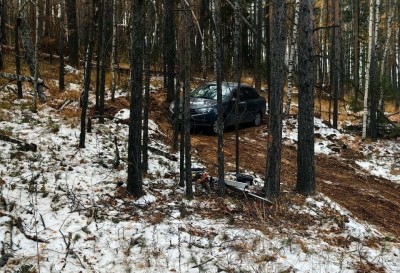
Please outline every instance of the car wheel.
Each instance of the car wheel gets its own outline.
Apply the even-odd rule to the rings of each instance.
[[[257,112],[255,115],[255,117],[253,122],[254,126],[260,126],[262,121],[262,116],[260,112]]]
[[[218,119],[216,119],[213,124],[212,129],[213,133],[217,135],[218,133]],[[223,124],[223,128],[222,128],[224,131],[225,126],[224,122]]]

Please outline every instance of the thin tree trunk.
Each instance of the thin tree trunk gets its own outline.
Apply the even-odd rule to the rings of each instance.
[[[366,79],[364,97],[363,117],[362,128],[362,139],[365,139],[367,135],[367,129],[368,109],[368,100],[370,88],[370,69],[372,58],[372,53],[373,49],[375,46],[375,33],[374,29],[375,23],[374,25],[375,17],[375,5],[377,0],[370,0],[369,7],[369,34],[368,51],[366,67],[366,71],[365,75]]]
[[[34,65],[34,90],[38,90],[38,79],[39,77],[38,58],[39,34],[39,8],[36,2],[35,9],[35,36],[34,55],[33,59]],[[32,112],[37,112],[37,102],[38,92],[34,92],[34,99],[33,103]]]
[[[97,23],[97,35],[96,56],[96,78],[95,99],[95,110],[98,112],[100,108],[100,96],[101,66],[101,60],[102,50],[104,50],[103,46],[102,45],[102,34],[104,30],[103,23],[104,23],[103,18],[103,1],[107,1],[105,0],[99,0],[97,3],[98,14]]]
[[[94,39],[95,33],[95,25],[97,20],[96,18],[95,5],[94,0],[91,6],[92,16],[93,17],[92,21],[89,25],[89,30],[87,42],[88,42],[86,54],[85,68],[84,79],[84,89],[82,97],[81,123],[80,137],[79,148],[85,148],[86,128],[86,119],[88,104],[89,91],[90,87],[91,77],[92,63],[94,43],[95,37]]]
[[[174,0],[166,0],[165,11],[165,27],[164,40],[166,68],[166,76],[167,98],[167,102],[171,102],[174,98],[175,84],[174,86],[175,70],[176,47],[175,36],[174,11]]]
[[[299,14],[299,51],[299,73],[299,94],[298,133],[297,171],[296,191],[303,194],[309,195],[315,193],[315,172],[314,149],[314,111],[313,56],[313,9],[312,0],[301,0]]]
[[[379,82],[378,67],[378,63],[377,48],[378,44],[377,40],[378,36],[379,15],[380,0],[376,0],[375,8],[374,25],[374,45],[371,52],[370,80],[370,114],[369,112],[370,120],[370,136],[373,141],[376,141],[378,133],[378,122],[377,118],[378,104],[378,87],[377,82]]]
[[[3,55],[2,46],[4,43],[5,30],[5,7],[4,0],[0,0],[0,69],[1,71],[4,67],[4,59]]]
[[[116,14],[117,7],[116,4],[116,0],[113,0],[113,7],[112,32],[112,61],[111,65],[112,69],[112,78],[111,95],[111,99],[114,103],[115,99],[116,81],[115,73],[116,75],[116,39],[117,33]]]
[[[257,92],[261,92],[261,66],[262,44],[262,14],[263,16],[262,0],[257,0],[257,21],[256,19],[257,24],[256,26],[257,28],[257,32],[255,41],[256,45],[255,52],[255,88]]]
[[[264,186],[267,197],[277,197],[280,193],[281,157],[282,145],[282,111],[284,80],[284,74],[285,40],[286,29],[285,25],[286,11],[284,2],[279,0],[272,0],[273,5],[272,20],[273,28],[271,38],[271,92],[269,122],[269,132],[267,144],[267,154],[266,177]]]
[[[292,29],[292,33],[288,63],[288,67],[287,86],[287,99],[284,114],[286,116],[289,114],[292,97],[293,81],[293,70],[294,58],[297,40],[297,29],[299,18],[299,6],[300,0],[296,0],[294,13],[295,13],[294,17],[294,21]]]
[[[359,45],[360,47],[359,40],[359,0],[353,0],[353,22],[354,42],[354,76],[354,83],[355,87],[354,94],[356,103],[358,100],[358,93],[357,89],[361,88],[360,87],[359,80],[359,62],[360,64],[359,55]]]
[[[59,67],[59,89],[60,91],[64,91],[65,87],[64,78],[64,41],[65,37],[64,32],[65,34],[64,23],[65,25],[64,16],[64,2],[65,1],[61,0],[60,5],[61,9],[60,13],[60,28],[59,47],[59,56],[60,54],[59,62],[60,60]]]
[[[24,56],[32,77],[37,78],[35,77],[41,78],[36,61],[35,56],[37,57],[37,47],[32,44],[31,37],[30,28],[25,18],[21,17],[17,19],[17,25],[19,26],[21,33],[22,43],[25,50]],[[46,97],[44,93],[44,82],[38,83],[34,90],[36,90],[37,94],[38,94],[41,101],[46,101]]]
[[[234,0],[234,8],[235,6],[234,13],[234,79],[237,83],[237,92],[235,104],[235,160],[235,167],[236,175],[238,175],[240,171],[240,153],[239,130],[239,123],[238,125],[239,117],[239,110],[238,112],[239,106],[240,93],[241,75],[241,65],[240,54],[241,38],[240,40],[241,34],[241,21],[240,17],[241,11],[240,4],[240,0]]]
[[[333,71],[333,78],[332,76],[333,84],[333,128],[338,128],[339,108],[339,97],[340,77],[338,69],[338,66],[340,66],[340,45],[341,41],[340,36],[340,0],[333,0],[333,7],[334,25],[336,26],[333,31],[333,52],[334,67],[332,67]]]
[[[14,39],[15,37],[15,53],[16,71],[16,75],[19,76],[21,75],[21,65],[20,56],[19,37],[19,21],[17,18],[16,25],[16,26],[14,30],[15,34]],[[18,98],[21,99],[23,98],[22,86],[22,82],[19,80],[17,80]],[[17,10],[19,10],[19,1],[17,1],[17,5],[16,6]]]
[[[187,0],[188,4],[189,5],[185,5],[186,0],[184,0],[182,6],[185,7],[184,20],[185,27],[184,46],[184,85],[183,85],[185,96],[184,112],[185,122],[184,121],[185,127],[185,170],[186,192],[186,196],[189,200],[193,199],[192,177],[191,174],[191,148],[190,125],[190,86],[191,64],[191,39],[192,23],[191,16],[192,0]]]
[[[387,21],[387,28],[386,26],[387,33],[385,43],[383,50],[383,54],[382,59],[380,65],[380,74],[381,78],[380,85],[381,89],[380,96],[379,107],[382,112],[384,112],[384,89],[383,84],[386,78],[385,71],[387,67],[388,59],[388,54],[390,46],[390,42],[392,33],[392,24],[394,13],[394,7],[393,9],[390,2],[392,1],[388,0],[387,7],[388,18]]]
[[[101,43],[102,47],[101,52],[101,61],[100,59],[101,65],[100,85],[99,96],[99,114],[100,116],[99,121],[100,123],[104,123],[104,114],[105,92],[105,86],[106,74],[107,52],[107,29],[105,26],[105,22],[107,22],[107,11],[106,13],[107,7],[107,1],[103,0],[103,9],[102,18],[103,26],[101,38]]]
[[[218,188],[218,195],[223,197],[225,192],[224,173],[223,133],[224,127],[224,122],[222,100],[222,82],[223,78],[222,73],[222,65],[221,30],[221,0],[214,0],[214,21],[215,27],[214,48],[215,54],[214,58],[214,62],[217,84],[217,108],[218,114],[217,118],[218,130],[218,155],[217,153],[218,161],[218,179],[219,183]]]

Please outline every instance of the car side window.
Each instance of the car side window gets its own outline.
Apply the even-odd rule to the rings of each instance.
[[[241,89],[241,94],[240,99],[243,101],[247,100],[252,99],[251,94],[251,89],[247,88],[248,87],[244,87],[242,88]]]

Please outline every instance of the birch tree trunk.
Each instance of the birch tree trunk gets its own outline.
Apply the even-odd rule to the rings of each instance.
[[[378,0],[370,0],[369,7],[369,19],[368,38],[368,49],[365,78],[365,83],[366,81],[364,95],[363,111],[362,134],[362,139],[365,139],[367,135],[367,131],[368,109],[368,100],[370,88],[370,69],[372,57],[372,52],[375,45],[375,6]]]
[[[381,78],[380,85],[381,89],[380,96],[379,107],[382,112],[384,112],[384,89],[383,84],[386,77],[385,72],[386,65],[388,61],[388,53],[389,51],[392,32],[392,25],[394,13],[394,8],[392,8],[391,1],[387,0],[387,5],[386,12],[388,13],[387,24],[386,30],[387,30],[385,43],[384,45],[382,59],[380,65],[380,74]]]
[[[289,114],[292,97],[293,81],[293,70],[294,58],[297,40],[297,29],[299,18],[299,10],[300,0],[296,0],[295,5],[295,13],[293,26],[292,30],[292,34],[290,48],[288,62],[288,66],[287,87],[287,99],[284,114],[286,116]]]
[[[282,112],[284,80],[284,75],[285,40],[286,32],[285,21],[286,15],[285,2],[280,0],[272,0],[273,8],[272,17],[271,54],[271,83],[270,90],[271,94],[269,120],[269,133],[267,143],[267,153],[266,176],[264,187],[267,197],[278,197],[280,193],[281,160],[282,142]]]
[[[24,17],[19,17],[17,20],[17,25],[20,31],[22,43],[25,50],[25,55],[24,53],[25,60],[28,66],[30,73],[32,77],[37,78],[35,77],[41,78],[40,72],[38,68],[37,61],[37,52],[36,39],[35,41],[35,45],[32,44],[31,37],[31,29]],[[34,85],[34,89],[37,93],[41,101],[46,101],[46,97],[44,93],[44,82]],[[35,109],[35,106],[32,107]]]
[[[377,48],[378,44],[377,40],[378,36],[379,16],[380,0],[376,0],[375,8],[374,23],[374,45],[371,52],[371,59],[369,85],[370,83],[370,114],[369,112],[370,120],[369,128],[371,138],[374,142],[377,138],[378,132],[378,121],[377,119],[378,103],[377,99],[378,95],[378,87],[377,83],[379,82],[378,67],[378,63]]]

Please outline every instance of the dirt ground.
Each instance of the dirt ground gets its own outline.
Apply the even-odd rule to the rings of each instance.
[[[397,239],[400,235],[400,186],[387,180],[367,174],[356,165],[355,160],[362,158],[362,154],[348,148],[340,150],[340,158],[323,155],[316,155],[316,171],[317,191],[322,193],[334,200],[351,212],[359,219],[363,220],[375,225],[383,232],[391,232]],[[264,176],[266,161],[266,139],[262,133],[266,128],[266,119],[264,119],[263,125],[259,127],[245,127],[240,130],[241,141],[240,148],[240,165],[242,170],[246,170]],[[217,137],[206,133],[194,131],[191,137],[192,148],[195,156],[206,165],[209,172],[215,176],[217,172]],[[296,181],[296,151],[294,147],[284,146],[282,156],[282,168],[281,187],[282,191],[293,192]],[[151,104],[152,111],[151,116],[158,124],[163,132],[172,137],[172,131],[168,118],[168,108],[163,94],[153,96]],[[235,153],[235,132],[231,129],[224,133],[225,171],[234,171]],[[171,141],[171,137],[167,141]]]

